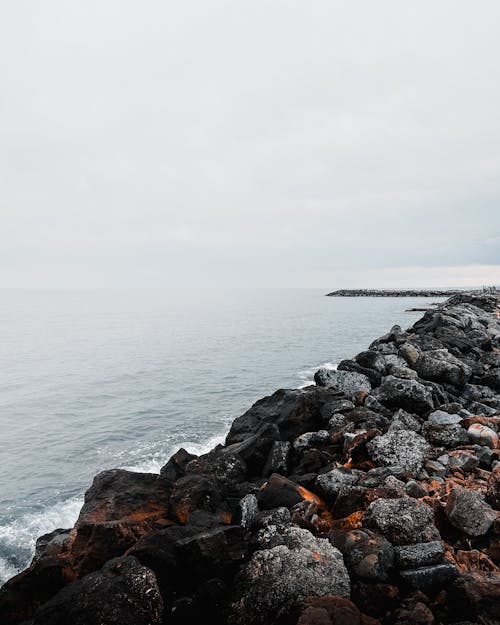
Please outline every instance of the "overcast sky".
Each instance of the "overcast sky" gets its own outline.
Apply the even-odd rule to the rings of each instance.
[[[328,288],[356,286],[422,286],[500,283],[500,2],[496,0],[344,1],[244,0],[114,0],[17,0],[0,4],[0,285],[5,287],[112,286],[306,286]]]

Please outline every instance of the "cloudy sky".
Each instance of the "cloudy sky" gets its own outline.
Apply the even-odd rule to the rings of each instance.
[[[402,0],[224,0],[44,0],[3,2],[0,9],[0,287],[115,286],[309,286],[313,287],[450,285],[500,283],[500,3],[496,0]]]

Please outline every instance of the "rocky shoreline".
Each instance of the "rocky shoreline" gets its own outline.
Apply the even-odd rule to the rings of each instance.
[[[369,289],[341,289],[326,294],[326,296],[333,297],[427,297],[451,297],[465,292],[458,289],[439,290],[421,289],[411,290],[413,289],[399,290]],[[474,292],[478,294],[482,292],[478,291]],[[469,293],[472,291],[466,291]]]
[[[205,623],[236,625],[450,625],[492,625],[500,623],[500,455],[498,435],[500,427],[500,293],[459,294],[428,312],[406,332],[397,326],[352,359],[342,361],[336,371],[320,370],[315,375],[316,386],[280,391],[262,399],[233,422],[224,444],[197,458],[181,448],[156,475],[113,470],[96,475],[74,528],[58,530],[39,539],[32,565],[0,589],[0,622],[5,625],[146,625]]]

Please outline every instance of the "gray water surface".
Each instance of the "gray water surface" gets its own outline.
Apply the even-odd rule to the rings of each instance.
[[[74,524],[85,490],[99,470],[115,467],[157,472],[179,445],[199,454],[223,439],[231,421],[255,401],[281,387],[298,387],[311,382],[316,369],[327,362],[331,366],[367,347],[371,341],[397,323],[407,328],[423,313],[404,312],[415,305],[429,306],[429,300],[409,298],[326,298],[323,290],[224,290],[9,291],[0,291],[0,582],[28,564],[38,535]]]

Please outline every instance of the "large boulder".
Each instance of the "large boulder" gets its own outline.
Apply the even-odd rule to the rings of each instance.
[[[412,367],[418,374],[421,378],[441,383],[447,383],[457,387],[465,386],[472,374],[472,370],[470,366],[454,356],[446,349],[439,349],[422,352],[417,360]]]
[[[452,490],[448,498],[445,510],[446,515],[453,526],[470,536],[481,536],[487,533],[489,529],[497,517],[497,514],[485,500],[483,494],[479,491],[459,487]]]
[[[352,399],[358,391],[363,391],[370,392],[372,387],[369,379],[365,374],[354,371],[337,370],[327,369],[321,369],[316,372],[314,377],[315,381],[318,386],[326,387],[345,394],[348,397]]]
[[[303,389],[282,389],[277,391],[272,395],[264,398],[255,403],[247,412],[233,421],[231,428],[226,438],[226,445],[240,443],[253,436],[266,424],[273,424],[277,429],[281,440],[292,441],[302,433],[320,430],[325,419],[325,413],[329,415],[328,406],[338,398],[332,390],[315,386],[311,386]],[[272,444],[272,440],[266,452],[266,458]]]
[[[261,545],[265,547],[271,544],[276,546],[260,549],[255,552],[250,561],[243,569],[238,580],[238,595],[232,606],[230,620],[231,625],[267,625],[288,614],[291,610],[308,596],[337,595],[348,598],[350,590],[349,577],[340,552],[325,539],[315,538],[309,531],[292,526],[279,530],[272,525],[261,540]]]
[[[412,430],[390,430],[386,434],[373,438],[367,445],[367,449],[370,456],[376,464],[384,466],[399,466],[409,473],[414,474],[419,472],[424,462],[430,454],[431,448],[424,438]]]
[[[434,524],[434,517],[432,509],[422,502],[412,498],[403,497],[395,499],[378,499],[370,504],[363,518],[363,526],[385,536],[393,545],[405,545],[433,541],[439,538],[439,533]]]
[[[105,564],[102,570],[90,574],[64,588],[52,599],[38,610],[34,619],[34,625],[161,625],[163,621],[163,603],[154,573],[141,565],[134,557],[123,557],[111,560]]]
[[[434,405],[432,393],[431,389],[416,380],[404,379],[393,376],[386,376],[383,380],[381,386],[374,391],[373,394],[381,404],[390,408],[401,408],[413,413],[422,414],[433,409]]]

